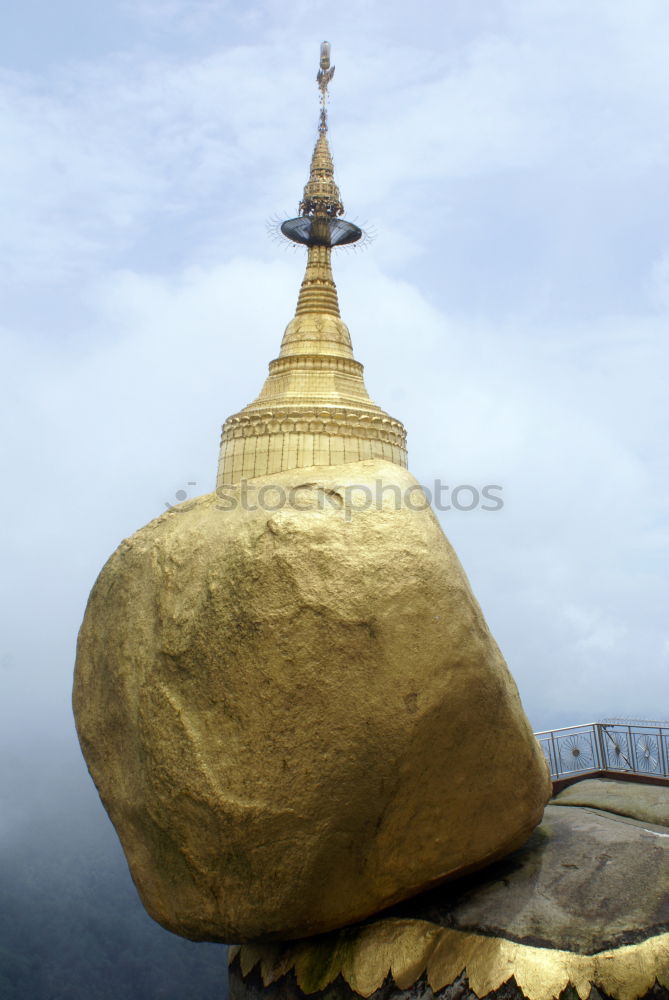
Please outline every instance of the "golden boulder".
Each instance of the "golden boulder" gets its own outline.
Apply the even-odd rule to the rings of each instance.
[[[150,914],[168,929],[191,939],[237,941],[308,936],[352,923],[456,874],[484,865],[521,845],[541,819],[550,788],[545,762],[519,701],[516,688],[457,558],[411,474],[397,465],[375,460],[338,466],[284,471],[202,497],[166,513],[123,542],[105,565],[91,593],[78,643],[74,703],[79,736],[92,776],[121,839],[135,883]]]

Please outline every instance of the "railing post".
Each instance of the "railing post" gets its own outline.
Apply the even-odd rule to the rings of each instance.
[[[630,753],[630,770],[637,774],[638,772],[636,753],[636,747],[632,735],[631,727],[628,724],[627,728]]]
[[[659,754],[659,763],[663,776],[669,776],[669,768],[667,764],[667,750],[663,728],[662,730],[661,726],[658,730]]]
[[[550,733],[551,739],[551,750],[553,758],[555,778],[557,779],[560,775],[560,771],[555,744],[555,735],[553,731]]]
[[[597,747],[599,770],[607,770],[603,739],[603,731],[604,727],[603,724],[595,723],[594,729],[595,727],[597,738]]]
[[[657,763],[664,778],[668,777],[669,768],[667,768],[667,748],[665,742],[664,731],[661,726],[658,726],[657,735],[657,747],[658,745]]]

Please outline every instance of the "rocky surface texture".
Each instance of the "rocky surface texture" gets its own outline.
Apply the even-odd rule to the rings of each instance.
[[[124,847],[135,883],[150,914],[169,929],[192,939],[239,941],[300,937],[341,927],[519,847],[540,821],[550,790],[545,764],[511,678],[457,559],[410,473],[384,461],[281,473],[199,499],[166,513],[121,544],[103,569],[92,591],[79,639],[74,694],[76,724],[89,768]]]
[[[544,821],[522,848],[500,862],[394,907],[376,919],[315,940],[283,945],[247,946],[231,954],[231,996],[237,1000],[300,1000],[305,994],[328,1000],[341,1000],[358,995],[381,1000],[440,997],[462,1000],[490,995],[505,1000],[520,996],[541,1000],[564,995],[571,1000],[609,996],[627,1000],[643,997],[669,998],[669,826],[635,818],[652,804],[655,817],[668,815],[669,789],[620,782],[588,781],[572,787],[583,801],[616,802],[617,813],[589,807],[559,804],[570,797],[564,792],[546,809]]]
[[[669,827],[669,795],[666,786],[636,783],[628,781],[604,779],[586,779],[570,785],[554,798],[554,803],[558,805],[591,807],[653,824]]]

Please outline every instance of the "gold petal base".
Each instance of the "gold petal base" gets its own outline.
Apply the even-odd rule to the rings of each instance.
[[[400,989],[409,989],[424,975],[434,993],[453,983],[464,972],[471,990],[481,998],[513,979],[528,1000],[551,1000],[571,986],[582,1000],[588,999],[593,987],[617,1000],[635,1000],[646,995],[656,983],[669,990],[669,933],[660,934],[647,940],[589,955],[522,944],[506,939],[479,935],[442,927],[423,920],[385,919],[357,929],[354,940],[345,933],[293,944],[246,945],[229,949],[230,965],[238,958],[243,978],[257,966],[264,985],[268,987],[292,971],[299,987],[306,995],[325,989],[341,975],[354,992],[367,998],[382,986],[389,974]]]

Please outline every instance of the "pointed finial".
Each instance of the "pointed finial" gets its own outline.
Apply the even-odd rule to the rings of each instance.
[[[327,113],[328,85],[334,75],[335,67],[330,65],[330,57],[331,47],[329,41],[322,41],[320,49],[320,64],[316,79],[320,90],[320,101],[321,105],[319,125],[319,131],[321,134],[327,131]]]
[[[325,93],[327,87],[335,72],[335,67],[330,65],[330,61],[331,47],[329,41],[322,41],[320,49],[320,67],[316,78],[321,92]]]
[[[333,247],[355,243],[363,237],[362,230],[354,224],[340,218],[344,210],[339,190],[334,179],[334,168],[327,135],[327,110],[328,86],[334,74],[335,67],[331,65],[331,48],[329,42],[325,41],[321,43],[319,68],[316,78],[320,93],[320,111],[317,141],[312,156],[309,179],[305,187],[299,207],[299,216],[283,223],[280,228],[283,235],[293,241],[310,247],[317,246]]]

